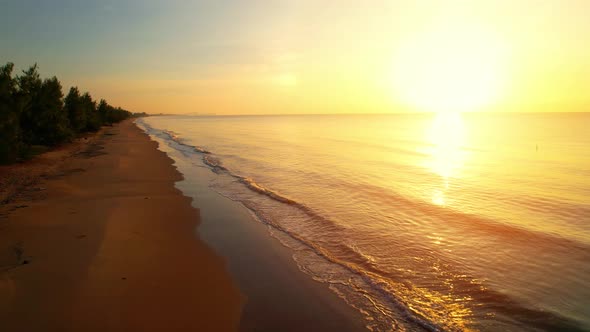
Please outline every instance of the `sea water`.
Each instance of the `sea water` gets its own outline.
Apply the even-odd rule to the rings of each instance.
[[[480,330],[485,331],[590,330],[590,113],[446,113],[442,114],[245,116],[163,116],[142,118],[136,122],[156,140],[182,152],[177,156],[210,168],[217,175],[210,188],[229,198],[241,202],[259,222],[269,225],[270,234],[292,249],[294,258],[301,270],[316,280],[327,283],[332,290],[366,317],[367,327],[374,331],[407,330]]]

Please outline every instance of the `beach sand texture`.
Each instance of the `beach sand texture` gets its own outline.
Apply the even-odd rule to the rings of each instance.
[[[223,260],[197,238],[194,230],[200,214],[173,184],[182,178],[172,165],[172,161],[144,133],[129,120],[118,125],[104,129],[93,139],[88,139],[81,149],[56,153],[55,160],[44,160],[46,172],[39,175],[36,181],[30,179],[28,189],[2,204],[0,223],[0,331],[173,331],[178,330],[209,331],[237,330],[243,298],[225,270]],[[34,160],[23,168],[36,170]],[[6,177],[8,173],[4,167],[2,177]]]

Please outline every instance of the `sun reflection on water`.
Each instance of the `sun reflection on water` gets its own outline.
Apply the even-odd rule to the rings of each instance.
[[[436,115],[432,121],[426,132],[426,141],[430,144],[426,151],[428,157],[424,166],[432,172],[440,177],[441,182],[435,186],[432,192],[431,197],[432,202],[437,205],[448,205],[447,193],[452,179],[458,177],[467,157],[466,151],[462,150],[466,138],[465,127],[460,113],[456,112],[441,112]]]
[[[428,146],[422,151],[427,155],[422,166],[434,176],[426,195],[432,203],[438,206],[449,206],[456,198],[450,196],[453,181],[460,177],[465,165],[468,155],[464,148],[466,144],[466,129],[461,114],[457,112],[442,112],[436,114],[426,127],[425,136]],[[471,331],[469,326],[473,315],[472,311],[466,303],[472,300],[468,296],[461,295],[461,289],[455,289],[466,276],[451,274],[448,268],[443,268],[440,262],[435,262],[430,268],[439,280],[443,280],[449,291],[447,292],[428,289],[426,296],[431,304],[428,310],[427,315],[440,317],[440,321],[447,321],[449,325],[442,329]],[[444,234],[434,233],[426,236],[431,244],[443,250],[449,251],[453,250],[446,239]],[[444,314],[439,311],[444,306]]]

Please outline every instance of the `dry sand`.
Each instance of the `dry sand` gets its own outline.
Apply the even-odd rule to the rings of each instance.
[[[62,149],[53,160],[46,156],[17,167],[30,175],[25,182],[5,181],[13,184],[9,195],[4,195],[0,213],[0,331],[229,331],[238,329],[242,297],[226,272],[224,262],[195,236],[195,227],[200,214],[173,184],[182,178],[165,154],[156,149],[157,143],[153,142],[129,120],[74,146]],[[14,168],[0,168],[0,177],[5,180],[14,174]]]

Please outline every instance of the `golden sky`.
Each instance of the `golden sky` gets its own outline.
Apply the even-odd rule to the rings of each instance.
[[[13,4],[10,17],[2,17],[1,30],[7,46],[0,58],[4,62],[13,60],[20,69],[37,61],[44,75],[58,75],[65,88],[74,85],[131,110],[156,113],[272,114],[295,113],[371,113],[413,111],[590,111],[590,0],[517,0],[426,1],[422,0],[324,1],[299,0],[253,1],[147,1],[131,0],[89,4],[60,0],[62,6],[28,8],[29,4]],[[16,33],[2,25],[12,25],[21,14],[33,22]]]

